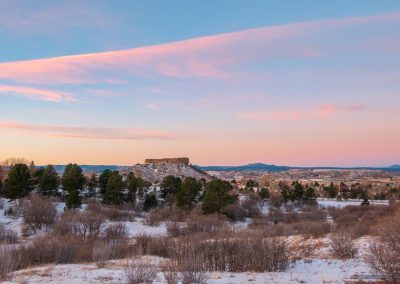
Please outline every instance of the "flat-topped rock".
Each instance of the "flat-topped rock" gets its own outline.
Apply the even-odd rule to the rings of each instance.
[[[145,164],[154,164],[165,163],[182,164],[189,165],[189,158],[185,157],[180,157],[182,158],[170,158],[152,159],[145,159]]]

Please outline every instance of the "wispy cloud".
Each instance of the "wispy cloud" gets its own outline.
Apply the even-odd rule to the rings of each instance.
[[[63,92],[43,89],[27,87],[16,86],[4,85],[0,85],[0,94],[9,95],[9,94],[22,96],[33,99],[55,102],[65,101],[70,102],[76,101],[73,95]]]
[[[333,29],[356,25],[400,22],[400,13],[382,15],[298,23],[260,28],[202,37],[171,43],[116,51],[67,56],[44,59],[0,63],[0,78],[22,83],[61,84],[70,84],[111,81],[128,76],[135,76],[144,77],[157,75],[166,77],[183,78],[193,78],[232,79],[235,67],[251,62],[256,62],[261,58],[265,59],[282,58],[302,58],[317,57],[323,54],[319,48],[306,40],[301,40],[304,36],[321,32],[326,33],[328,29]]]
[[[41,135],[53,137],[88,139],[120,140],[150,140],[154,139],[159,140],[164,140],[177,139],[181,137],[179,134],[173,132],[167,131],[147,129],[115,128],[90,127],[72,126],[50,125],[41,125],[31,124],[13,121],[0,120],[0,129],[9,130],[18,134],[29,135]]]
[[[278,110],[274,109],[274,110],[243,112],[238,114],[237,117],[242,120],[257,121],[297,121],[311,119],[317,119],[333,117],[342,113],[351,112],[360,112],[365,111],[369,109],[366,105],[340,105],[332,104],[328,103],[309,107],[308,106],[300,107],[302,106],[295,107],[285,108]]]

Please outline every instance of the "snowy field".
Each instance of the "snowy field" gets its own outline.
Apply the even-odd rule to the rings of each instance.
[[[357,199],[340,200],[324,198],[318,198],[317,201],[319,206],[325,208],[331,207],[342,208],[348,206],[357,206],[361,204],[363,200]],[[370,205],[389,205],[389,201],[387,200],[369,200]]]
[[[209,274],[210,278],[207,283],[225,284],[232,283],[274,283],[278,284],[283,283],[340,283],[362,281],[372,281],[376,279],[369,271],[365,264],[358,259],[342,261],[340,260],[318,259],[312,259],[298,261],[290,265],[289,269],[285,272],[258,273],[248,272],[244,273],[212,272]],[[4,283],[20,283],[26,281],[29,283],[122,283],[126,281],[125,276],[125,269],[128,264],[128,260],[116,260],[111,262],[104,268],[99,268],[94,264],[76,264],[56,265],[45,266],[22,270],[13,273],[9,282]],[[138,261],[151,261],[155,263],[163,261],[163,259],[156,257],[144,257]],[[166,283],[162,272],[160,271],[153,283]]]
[[[353,260],[342,260],[332,259],[329,252],[329,238],[306,238],[296,236],[285,237],[290,247],[294,248],[306,243],[313,247],[313,251],[308,258],[292,262],[286,272],[256,273],[252,272],[240,273],[218,272],[210,272],[208,283],[226,284],[231,283],[345,283],[361,281],[369,282],[377,280],[363,261],[363,255],[367,250],[370,243],[375,240],[371,237],[365,237],[355,240],[360,254]],[[8,283],[125,283],[125,270],[130,260],[124,259],[111,261],[103,268],[99,268],[93,263],[80,264],[48,265],[21,270],[11,274]],[[137,218],[132,222],[108,222],[107,226],[118,223],[124,223],[127,229],[128,237],[133,238],[139,235],[167,236],[167,227],[164,221],[158,226],[145,226],[143,218]],[[14,203],[2,198],[3,207],[0,211],[0,224],[7,228],[16,231],[21,237],[22,218],[14,218],[3,214]],[[361,201],[356,200],[344,201],[318,199],[319,205],[323,207],[343,207],[349,205],[359,205]],[[135,261],[149,261],[157,265],[166,260],[158,257],[145,256]],[[230,224],[237,230],[245,229],[252,219],[246,219],[246,222]],[[166,283],[161,268],[154,283]],[[56,202],[57,211],[61,214],[64,209],[64,204]],[[384,202],[371,202],[375,204],[388,204]],[[22,243],[31,239],[21,238]],[[264,208],[264,212],[269,210]]]

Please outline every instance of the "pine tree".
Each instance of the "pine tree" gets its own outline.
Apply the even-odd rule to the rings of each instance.
[[[82,199],[81,201],[80,193],[83,189],[85,181],[85,178],[80,167],[76,164],[68,164],[65,169],[62,177],[61,182],[63,189],[67,194],[66,201],[66,208],[80,208]]]
[[[29,170],[28,166],[25,164],[16,164],[11,167],[4,185],[5,189],[5,193],[6,197],[13,199],[23,197],[29,194],[29,192],[33,190],[33,184],[31,176]]]
[[[158,204],[156,196],[153,194],[146,194],[143,206],[144,211],[148,211],[152,208],[158,207],[157,206]]]
[[[58,188],[60,184],[60,180],[58,174],[55,169],[52,165],[48,165],[46,168],[41,171],[41,175],[38,179],[38,190],[42,195],[49,196],[54,196],[58,195]]]
[[[124,186],[124,182],[123,184],[122,176],[118,173],[120,172],[113,172],[111,176],[109,177],[107,185],[105,194],[104,195],[103,202],[107,204],[115,204],[113,205],[121,204],[124,200],[123,192]]]
[[[90,197],[94,197],[96,194],[96,190],[98,185],[98,181],[97,177],[95,173],[94,172],[86,182],[87,192],[87,196]]]
[[[202,188],[202,184],[198,181],[195,179],[191,177],[186,177],[183,181],[180,189],[176,195],[176,205],[180,208],[185,209],[183,210],[189,211],[192,209],[193,205],[198,199],[200,192]]]
[[[100,174],[98,181],[98,185],[100,190],[100,194],[103,195],[105,194],[107,187],[108,180],[112,174],[113,172],[111,170],[107,169]]]
[[[161,186],[161,197],[165,199],[167,204],[171,206],[175,199],[176,195],[181,188],[182,181],[181,178],[173,176],[174,175],[165,176],[161,183],[160,188]]]
[[[232,187],[229,182],[224,181],[217,179],[208,182],[205,186],[205,190],[203,199],[202,208],[203,213],[208,214],[217,213],[221,213],[223,208],[227,205],[234,203],[237,198],[237,196],[231,194]]]

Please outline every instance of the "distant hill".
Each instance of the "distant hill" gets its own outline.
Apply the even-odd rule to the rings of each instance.
[[[84,173],[97,173],[97,174],[102,172],[106,169],[114,170],[118,170],[122,167],[121,166],[111,165],[79,165],[82,169]],[[63,173],[66,166],[67,165],[54,165],[55,168],[57,172],[62,174]]]
[[[279,166],[260,163],[255,163],[246,165],[238,166],[194,166],[204,171],[255,171],[276,172],[286,171],[290,169],[292,169],[292,167],[284,166]]]
[[[379,170],[396,172],[400,172],[400,165],[395,165],[387,167],[302,167],[282,166],[278,166],[269,164],[257,163],[253,163],[245,165],[237,166],[194,166],[199,169],[205,171],[236,171],[240,172],[245,171],[250,171],[273,172],[280,172],[289,170],[294,169],[304,169],[302,170],[311,169],[309,170],[315,169],[338,170]]]
[[[250,164],[237,166],[203,166],[195,165],[190,167],[203,171],[235,171],[240,172],[247,171],[270,172],[280,172],[289,170],[294,169],[324,169],[328,170],[332,169],[339,170],[380,170],[394,172],[400,172],[400,165],[394,165],[386,167],[302,167],[284,166],[268,164],[260,163],[254,163]],[[85,173],[102,173],[105,169],[116,170],[120,170],[125,169],[130,167],[128,166],[106,165],[80,165]],[[54,165],[57,172],[62,174],[64,171],[66,165]]]
[[[177,176],[182,178],[187,177],[192,177],[198,179],[202,179],[208,180],[212,178],[209,174],[191,165],[183,163],[163,162],[158,161],[154,163],[138,164],[129,167],[121,168],[121,171],[126,173],[133,172],[137,176],[141,177],[150,182],[155,183],[160,182],[165,176],[172,175]]]

